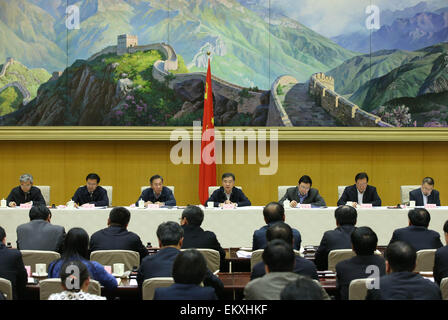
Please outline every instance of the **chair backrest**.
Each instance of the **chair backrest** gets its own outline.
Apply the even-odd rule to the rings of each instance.
[[[174,279],[171,277],[157,277],[153,278],[147,279],[143,282],[142,287],[142,296],[143,300],[153,300],[156,288],[167,287],[172,286],[170,285],[174,284]]]
[[[264,249],[259,249],[254,251],[253,251],[251,256],[250,263],[251,271],[256,264],[262,261],[262,256]],[[294,250],[295,255],[297,256],[301,256],[300,251],[296,250]]]
[[[338,262],[349,259],[356,255],[355,252],[351,249],[338,249],[336,250],[331,250],[328,255],[328,270],[335,271],[335,267]]]
[[[279,202],[281,198],[285,195],[288,188],[294,187],[296,186],[278,186],[278,200]]]
[[[216,190],[220,188],[220,186],[209,186],[208,190],[209,196],[210,197],[212,193]],[[242,189],[242,187],[240,186],[235,186],[235,187],[240,189],[241,191]]]
[[[338,186],[338,200],[340,199],[346,187],[347,186]]]
[[[442,295],[442,299],[444,300],[448,300],[448,277],[442,279],[440,284],[440,288]]]
[[[10,281],[6,279],[2,278],[0,278],[0,294],[4,294],[6,298],[6,300],[13,300],[12,287],[12,285]]]
[[[31,267],[31,271],[35,273],[35,265],[38,264],[45,263],[48,269],[49,264],[52,262],[61,258],[60,254],[56,252],[50,251],[28,250],[20,250],[22,254],[22,257],[24,265],[29,266]]]
[[[138,252],[127,250],[100,250],[96,251],[93,251],[90,256],[90,260],[95,261],[103,265],[103,266],[107,265],[111,266],[116,263],[123,263],[125,266],[125,271],[132,270],[134,266],[139,268],[140,264],[140,256]]]
[[[174,194],[175,187],[173,186],[165,186],[168,188],[173,192],[173,196]],[[142,192],[146,189],[151,187],[149,186],[141,186],[141,192]]]
[[[194,248],[197,250],[203,255],[205,259],[207,264],[207,268],[212,272],[214,272],[220,269],[220,255],[218,251],[216,250],[205,248]],[[190,249],[182,249],[182,251],[188,250]]]
[[[436,249],[423,249],[425,250],[421,250],[417,251],[416,267],[414,271],[417,272],[423,272],[421,271],[431,272],[433,271],[434,265],[435,255]]]
[[[401,203],[404,204],[408,202],[409,202],[409,192],[416,189],[420,188],[420,185],[402,185],[401,187],[400,185]]]
[[[45,201],[47,205],[51,205],[50,200],[50,186],[35,186],[35,187],[39,188]]]
[[[111,186],[101,186],[106,190],[109,201],[108,207],[109,206],[111,206],[113,202],[112,203],[113,199],[113,187]]]
[[[51,294],[58,293],[63,291],[61,280],[60,278],[52,278],[50,279],[46,279],[39,281],[39,290],[40,300],[48,300]],[[95,280],[91,279],[90,280],[87,293],[98,295],[101,295],[101,287],[99,282]]]
[[[350,282],[349,291],[349,300],[365,300],[367,293],[367,285],[368,281],[372,281],[372,279],[370,278],[365,278],[361,279],[355,279]]]

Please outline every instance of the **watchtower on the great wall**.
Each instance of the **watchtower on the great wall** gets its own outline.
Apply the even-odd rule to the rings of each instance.
[[[123,55],[127,53],[128,53],[128,48],[135,47],[138,45],[138,36],[133,35],[123,34],[124,35],[119,35],[117,38],[117,55]]]

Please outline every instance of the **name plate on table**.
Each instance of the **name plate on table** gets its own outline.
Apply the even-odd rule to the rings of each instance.
[[[436,204],[426,204],[425,207],[426,209],[430,209],[437,208]]]
[[[223,209],[234,209],[235,206],[232,204],[224,204],[223,207]]]
[[[20,204],[20,208],[23,209],[29,209],[33,206],[30,204]]]
[[[311,206],[311,204],[298,204],[298,205],[297,207],[305,209],[309,209],[313,208]]]
[[[372,208],[372,204],[370,203],[368,204],[362,204],[361,203],[360,208]]]
[[[87,203],[85,204],[84,204],[80,207],[82,208],[89,209],[93,209],[95,208],[95,204],[91,204]]]
[[[150,209],[158,209],[161,207],[157,204],[149,204],[147,208]]]

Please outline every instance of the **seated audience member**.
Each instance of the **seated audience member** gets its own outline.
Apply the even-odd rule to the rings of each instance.
[[[90,253],[99,250],[128,250],[138,252],[141,260],[148,255],[148,251],[143,244],[139,236],[136,234],[127,230],[131,215],[128,209],[121,207],[115,207],[110,211],[108,221],[107,223],[108,227],[98,231],[93,234],[90,239]]]
[[[320,195],[318,190],[314,188],[311,188],[312,184],[312,179],[307,175],[305,175],[300,178],[296,187],[288,188],[284,196],[280,199],[279,203],[283,205],[284,200],[290,200],[290,206],[294,208],[299,204],[310,204],[317,207],[326,206],[324,199]]]
[[[0,278],[6,279],[10,281],[12,286],[13,299],[25,299],[25,292],[27,281],[27,272],[24,265],[21,252],[15,249],[10,249],[6,247],[6,233],[4,229],[0,226]]]
[[[429,280],[424,278],[419,274],[413,272],[416,264],[416,250],[408,243],[401,241],[396,241],[388,246],[385,252],[386,266],[387,275],[382,276],[379,280],[378,288],[368,290],[366,300],[441,300],[441,293],[437,285]]]
[[[292,245],[293,241],[293,233],[291,228],[288,224],[281,222],[277,222],[267,229],[266,234],[266,238],[268,243],[276,239],[281,239],[287,243]],[[307,276],[316,280],[318,280],[318,276],[315,264],[311,261],[295,254],[295,263],[293,271],[295,273]],[[265,275],[265,265],[263,261],[261,261],[254,266],[251,273],[251,280],[261,277]]]
[[[40,250],[61,252],[66,230],[61,226],[51,224],[51,219],[52,215],[50,210],[44,205],[39,205],[31,208],[29,212],[30,222],[21,225],[17,227],[17,249],[22,250]]]
[[[145,189],[141,194],[135,205],[138,206],[138,201],[142,200],[145,202],[144,206],[146,207],[150,204],[157,204],[160,206],[176,206],[176,201],[173,193],[171,189],[162,185],[164,181],[160,175],[155,175],[150,178],[150,188]]]
[[[379,272],[378,276],[383,276],[385,273],[385,261],[383,257],[374,254],[378,240],[377,236],[371,228],[367,227],[358,227],[352,232],[351,237],[352,246],[353,250],[356,254],[356,256],[350,259],[339,262],[336,266],[337,287],[338,287],[341,299],[346,301],[349,297],[349,288],[351,280],[366,278],[371,275],[372,271],[368,271],[368,267],[373,265],[378,267]]]
[[[87,268],[92,279],[99,281],[101,285],[108,289],[115,289],[117,286],[117,280],[109,273],[105,270],[104,266],[97,262],[89,260],[89,237],[86,231],[81,228],[71,228],[64,239],[63,252],[61,258],[52,262],[48,268],[48,278],[58,278],[60,274],[62,265],[67,262],[75,260],[79,260],[86,265]]]
[[[86,185],[78,188],[71,200],[74,201],[76,207],[85,205],[86,204],[93,204],[98,207],[109,206],[109,200],[106,189],[99,186],[100,178],[97,174],[93,173],[89,173],[86,178]]]
[[[435,281],[440,285],[441,280],[446,277],[448,277],[448,220],[444,223],[443,229],[445,238],[445,242],[447,245],[436,250],[435,257],[433,273]]]
[[[440,201],[439,192],[434,189],[434,180],[430,177],[425,177],[422,182],[422,184],[420,188],[413,190],[409,192],[409,197],[410,201],[415,201],[415,206],[424,206],[428,204],[436,204],[437,206],[441,206]]]
[[[235,176],[231,173],[224,173],[222,176],[222,187],[214,191],[204,205],[207,206],[207,202],[214,202],[214,207],[221,207],[225,204],[232,204],[236,206],[236,207],[251,206],[251,202],[245,195],[241,189],[235,187]]]
[[[300,276],[296,281],[291,282],[281,291],[280,296],[280,300],[323,300],[324,298],[321,286],[310,278],[304,276]]]
[[[180,251],[183,241],[183,229],[177,222],[168,221],[159,225],[157,231],[157,236],[159,243],[160,250],[155,254],[147,256],[143,259],[137,274],[137,281],[140,290],[145,279],[157,277],[171,277],[174,260],[181,251]],[[208,268],[203,282],[205,286],[210,286],[214,288],[217,296],[221,298],[223,289],[223,284],[219,278],[212,274]]]
[[[154,298],[154,300],[217,300],[214,289],[210,287],[201,287],[200,284],[204,279],[207,271],[207,267],[205,259],[201,253],[193,248],[179,253],[173,263],[172,277],[174,278],[175,283],[169,287],[165,288],[156,288]]]
[[[267,245],[266,234],[267,229],[277,222],[285,222],[285,211],[283,206],[277,202],[271,202],[264,207],[263,212],[264,220],[267,224],[254,232],[253,237],[252,251],[260,249],[264,249]],[[299,231],[293,228],[292,230],[294,242],[293,249],[300,250],[301,242],[301,236]]]
[[[223,269],[225,262],[225,258],[226,254],[224,250],[221,246],[216,237],[215,233],[208,231],[204,231],[201,227],[204,217],[204,213],[200,207],[196,206],[188,206],[182,211],[181,221],[181,225],[184,231],[184,239],[182,245],[182,249],[195,248],[206,248],[215,250],[219,252],[220,256],[220,268]]]
[[[328,255],[331,250],[342,249],[351,249],[351,234],[355,229],[357,218],[357,213],[356,209],[350,206],[340,206],[335,211],[335,216],[337,228],[336,229],[325,232],[318,248],[315,254],[315,262],[318,270],[328,270]]]
[[[438,232],[428,229],[429,224],[431,219],[430,214],[426,209],[422,208],[417,208],[409,211],[408,214],[409,222],[409,226],[404,228],[396,229],[393,233],[390,243],[397,241],[403,241],[408,243],[414,247],[418,251],[424,249],[437,249],[443,246],[440,239],[440,235]]]
[[[8,196],[6,200],[7,202],[7,206],[12,207],[20,206],[22,204],[43,205],[47,205],[42,195],[41,190],[33,185],[33,179],[32,175],[28,174],[23,174],[20,178],[20,186],[13,188]]]
[[[60,272],[61,284],[63,291],[59,293],[54,293],[49,296],[48,300],[106,300],[106,297],[104,297],[93,294],[88,293],[88,288],[90,281],[89,271],[83,262],[77,260],[65,262],[62,266]],[[66,288],[68,284],[70,288]]]
[[[341,197],[337,203],[338,206],[345,205],[348,201],[353,203],[353,206],[356,208],[359,203],[359,205],[366,204],[372,204],[372,206],[381,206],[381,200],[379,196],[375,187],[368,185],[368,174],[364,173],[358,173],[355,177],[355,184],[351,186],[347,186],[344,191]]]

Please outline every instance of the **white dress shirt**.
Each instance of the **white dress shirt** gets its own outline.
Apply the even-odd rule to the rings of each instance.
[[[363,204],[363,193],[361,193],[357,188],[358,198],[358,204]]]

